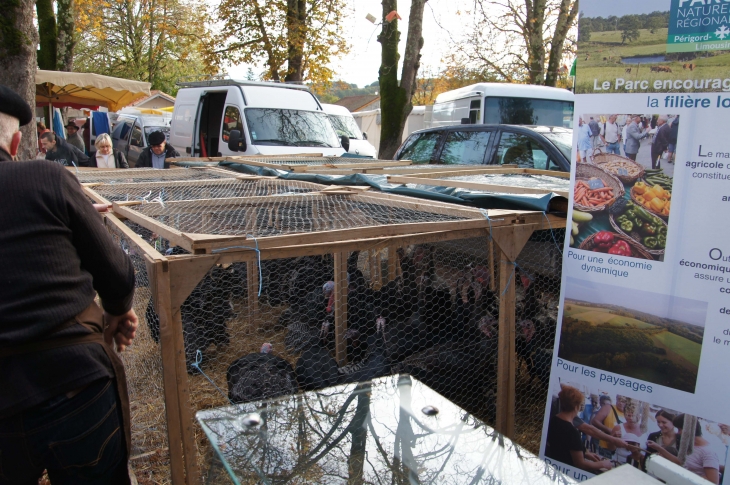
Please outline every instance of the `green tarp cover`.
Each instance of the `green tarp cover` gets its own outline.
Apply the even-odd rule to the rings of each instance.
[[[486,192],[457,188],[419,185],[415,187],[388,183],[385,175],[373,174],[330,175],[307,173],[296,173],[264,167],[247,165],[243,163],[222,161],[220,166],[240,173],[263,176],[274,176],[282,179],[303,181],[327,185],[349,185],[368,186],[386,193],[401,195],[472,206],[479,208],[492,209],[533,210],[547,212],[551,198],[560,196],[554,193],[546,194],[513,194]],[[211,166],[207,162],[176,162],[176,166],[193,167]]]

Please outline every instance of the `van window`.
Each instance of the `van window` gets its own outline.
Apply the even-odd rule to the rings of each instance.
[[[440,163],[449,164],[484,164],[485,158],[491,132],[485,131],[455,131],[448,133],[440,159]]]
[[[495,157],[495,163],[504,165],[507,164],[517,164],[520,168],[524,168],[546,170],[553,170],[557,169],[557,165],[550,160],[549,156],[538,142],[526,135],[515,133],[503,132],[499,144]]]
[[[470,124],[476,124],[481,122],[481,100],[477,99],[470,102],[470,110],[469,114]]]
[[[403,148],[398,156],[398,160],[411,160],[414,164],[423,163],[428,163],[433,159],[434,151],[438,141],[443,132],[429,132],[411,135],[404,144]]]
[[[529,98],[507,97],[485,97],[485,124],[508,124],[531,125],[560,126],[568,128],[572,128],[574,102],[570,101],[561,101]]]
[[[329,114],[328,116],[338,136],[346,136],[351,139],[359,140],[363,139],[362,134],[357,124],[352,116],[338,115]]]
[[[122,140],[126,140],[128,135],[131,130],[132,126],[132,121],[128,120],[121,120],[113,130],[112,135],[113,139]]]
[[[223,142],[228,142],[230,133],[233,130],[237,130],[243,135],[243,124],[242,124],[240,112],[237,107],[231,106],[227,106],[225,110],[223,122],[222,136]]]
[[[130,146],[136,146],[141,147],[143,146],[142,139],[142,131],[138,123],[135,122],[132,132],[130,140]]]
[[[309,147],[340,147],[340,142],[326,114],[318,112],[283,109],[261,108],[245,108],[244,113],[253,145],[275,145]]]

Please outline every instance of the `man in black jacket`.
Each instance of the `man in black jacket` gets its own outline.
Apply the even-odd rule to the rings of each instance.
[[[164,133],[160,131],[155,131],[150,134],[148,138],[150,146],[142,151],[135,166],[137,168],[145,167],[158,169],[169,168],[169,163],[165,159],[179,157],[180,155],[172,146],[166,143],[166,138]]]
[[[3,276],[0,280],[0,451],[0,485],[36,483],[46,469],[53,484],[89,483],[130,484],[127,465],[130,440],[128,398],[123,366],[113,347],[114,341],[119,352],[132,343],[139,322],[132,307],[135,277],[132,262],[106,231],[100,216],[86,198],[73,174],[61,165],[43,160],[13,162],[22,138],[18,127],[32,121],[34,115],[26,102],[10,89],[0,85],[0,207],[0,266]],[[94,302],[98,293],[104,311]]]
[[[41,142],[46,151],[45,159],[53,161],[65,166],[88,166],[89,162],[89,157],[84,153],[74,146],[68,143],[51,131],[41,134]]]

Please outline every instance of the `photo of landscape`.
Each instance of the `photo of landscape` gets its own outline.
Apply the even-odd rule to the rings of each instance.
[[[695,389],[703,339],[707,306],[706,302],[568,278],[567,279],[559,352],[560,358],[614,373],[693,393]]]
[[[670,0],[654,0],[642,2],[621,2],[621,8],[616,8],[613,3],[594,0],[582,0],[579,24],[578,51],[576,73],[576,93],[596,93],[594,85],[601,86],[604,81],[610,82],[610,88],[599,92],[692,92],[723,91],[729,88],[721,84],[727,77],[725,67],[730,59],[730,50],[708,50],[692,52],[667,52],[668,35],[670,18]],[[653,83],[658,80],[663,82],[677,79],[702,81],[718,79],[717,84],[701,85],[690,83],[679,88],[663,86],[657,90]],[[628,82],[648,81],[648,89],[627,89]],[[727,38],[721,33],[711,37],[721,40]],[[616,78],[624,82],[616,89]],[[616,16],[612,12],[622,12],[622,16]]]

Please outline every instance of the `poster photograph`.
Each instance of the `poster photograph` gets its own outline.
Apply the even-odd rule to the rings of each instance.
[[[571,221],[564,244],[560,303],[548,397],[544,416],[540,453],[546,463],[582,482],[625,462],[642,469],[660,437],[665,449],[676,448],[673,462],[693,472],[702,471],[709,483],[730,483],[724,478],[730,427],[730,387],[727,383],[727,364],[730,358],[730,151],[727,121],[730,117],[730,2],[679,0],[612,1],[582,0],[575,82],[574,130],[568,212]],[[684,447],[671,443],[675,435],[685,436]],[[591,435],[593,428],[605,433],[599,440]],[[699,471],[697,462],[711,464]]]

